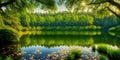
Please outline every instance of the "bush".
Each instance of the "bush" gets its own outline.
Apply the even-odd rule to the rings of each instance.
[[[17,42],[18,41],[17,34],[10,30],[6,29],[1,29],[0,32],[0,43],[6,42],[4,43]]]

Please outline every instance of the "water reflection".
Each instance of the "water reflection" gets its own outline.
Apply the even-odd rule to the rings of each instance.
[[[96,35],[101,35],[101,32],[99,31],[21,31],[20,34],[23,35],[93,35],[91,36]]]
[[[92,47],[93,45],[98,44],[108,44],[108,45],[117,47],[119,50],[120,46],[120,43],[119,45],[120,39],[119,37],[112,36],[107,34],[95,35],[61,35],[63,34],[59,35],[60,34],[56,35],[52,34],[53,35],[46,34],[48,35],[40,34],[41,35],[37,34],[38,35],[34,34],[30,34],[28,35],[23,35],[21,38],[21,39],[20,43],[5,45],[7,44],[2,44],[0,51],[0,59],[7,59],[20,60],[20,59],[23,60],[31,60],[35,59],[37,60],[41,59],[42,60],[49,59],[47,60],[51,59],[56,60],[54,59],[61,60],[67,60],[68,53],[71,51],[71,47],[72,49],[76,49],[76,48],[81,51],[82,51],[80,57],[81,55],[80,59],[83,60],[89,59],[92,60],[99,60],[99,56],[103,56],[102,57],[104,56],[102,55],[96,51],[94,52],[93,53]],[[105,55],[106,57],[108,56],[106,55]],[[2,55],[2,58],[1,57]]]
[[[86,35],[88,36],[84,35],[23,35],[21,38],[21,45],[23,46],[38,45],[49,47],[59,46],[64,45],[70,46],[73,45],[90,46],[94,44],[104,43],[105,44],[115,45],[119,47],[120,47],[119,41],[120,43],[120,38],[108,35],[104,35],[90,36]]]
[[[28,46],[30,47],[25,47],[21,48],[22,53],[23,53],[21,57],[21,59],[28,59],[26,60],[33,59],[37,60],[35,59],[40,60],[38,59],[43,60],[52,60],[50,59],[55,60],[62,60],[60,59],[65,60],[67,60],[67,58],[66,58],[68,53],[74,49],[77,50],[75,49],[83,51],[81,53],[81,58],[79,58],[83,60],[87,59],[91,60],[96,59],[98,59],[98,53],[97,52],[93,52],[91,47],[87,47],[75,46],[61,46],[57,47],[47,48],[43,46]],[[94,57],[96,58],[93,58]]]

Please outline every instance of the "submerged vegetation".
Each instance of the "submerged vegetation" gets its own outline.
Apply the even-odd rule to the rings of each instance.
[[[81,55],[82,55],[80,50],[73,50],[69,52],[67,58],[69,60],[77,60],[81,59]]]

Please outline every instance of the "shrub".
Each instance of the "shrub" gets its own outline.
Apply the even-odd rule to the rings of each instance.
[[[5,43],[15,42],[19,40],[18,39],[17,34],[10,30],[6,29],[1,29],[0,32],[0,43],[6,42]]]

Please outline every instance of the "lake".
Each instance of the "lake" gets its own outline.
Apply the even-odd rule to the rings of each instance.
[[[116,52],[117,48],[119,51],[120,45],[120,38],[116,36],[114,36],[107,34],[103,34],[99,32],[68,32],[64,33],[66,32],[59,32],[57,33],[53,32],[55,33],[50,32],[46,33],[37,32],[35,33],[29,33],[31,34],[26,33],[21,36],[20,43],[8,44],[6,44],[2,45],[0,52],[3,57],[4,58],[10,60],[10,59],[13,60],[11,59],[18,60],[70,60],[68,56],[69,56],[69,53],[73,50],[79,50],[81,51],[79,55],[79,58],[75,60],[98,60],[102,59],[102,58],[107,60],[111,60],[115,59],[116,60],[117,57],[114,57],[115,56],[113,55],[112,55],[113,57],[112,58],[107,51],[107,54],[101,50],[99,50],[99,46],[102,45],[106,45],[110,47],[112,51],[112,47]],[[1,57],[0,57],[1,59],[3,58]],[[105,51],[104,48],[103,50]]]

